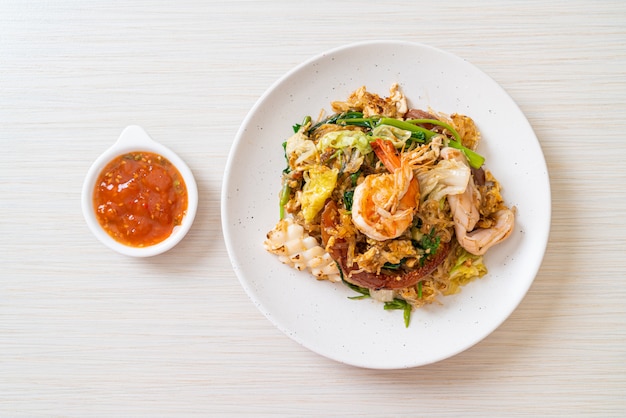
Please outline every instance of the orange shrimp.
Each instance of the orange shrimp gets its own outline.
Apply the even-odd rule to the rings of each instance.
[[[410,163],[399,156],[391,142],[378,138],[371,144],[374,151],[389,172],[384,174],[373,174],[366,177],[364,181],[355,188],[353,199],[352,214],[352,221],[359,230],[370,238],[381,241],[395,238],[401,235],[412,224],[414,215],[418,208],[420,190],[418,182],[414,174]]]

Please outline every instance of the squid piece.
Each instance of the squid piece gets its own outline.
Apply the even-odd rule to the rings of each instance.
[[[281,262],[299,270],[308,270],[317,278],[321,280],[329,280],[333,282],[341,282],[341,277],[336,263],[330,255],[317,241],[314,237],[308,235],[302,226],[295,223],[292,218],[285,218],[278,222],[274,229],[267,234],[267,238],[264,243],[265,249],[269,252],[278,255]]]

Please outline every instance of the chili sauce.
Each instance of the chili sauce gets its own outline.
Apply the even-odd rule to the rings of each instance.
[[[170,236],[176,226],[180,225],[187,211],[188,197],[185,182],[177,169],[169,160],[158,154],[147,152],[133,152],[119,156],[111,161],[100,173],[94,191],[94,206],[98,222],[109,235],[117,241],[128,246],[141,247],[155,245]]]

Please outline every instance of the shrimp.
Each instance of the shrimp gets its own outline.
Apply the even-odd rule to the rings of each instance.
[[[391,239],[398,237],[412,224],[414,215],[418,207],[420,190],[419,185],[409,162],[400,158],[391,142],[378,138],[371,144],[376,154],[383,163],[390,173],[369,175],[354,189],[352,212],[352,220],[355,226],[364,234],[373,239],[380,241]]]
[[[447,196],[453,218],[457,240],[464,249],[475,255],[484,255],[488,249],[507,238],[512,232],[514,225],[514,212],[507,208],[500,209],[493,214],[495,222],[490,228],[482,228],[474,229],[480,218],[478,207],[481,197],[471,176],[464,192],[460,194]],[[446,159],[454,159],[467,165],[467,160],[459,150],[447,147],[441,151],[441,156]]]

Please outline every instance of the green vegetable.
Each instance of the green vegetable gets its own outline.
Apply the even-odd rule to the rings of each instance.
[[[396,310],[400,309],[403,310],[403,314],[405,326],[407,328],[409,327],[412,308],[409,303],[402,299],[395,298],[392,302],[385,302],[384,307],[385,310]],[[338,262],[337,265],[342,282],[348,287],[360,295],[349,297],[349,299],[358,300],[370,298],[370,290],[353,284],[345,280],[343,272]],[[420,288],[419,287],[421,293],[421,286]]]
[[[344,193],[343,199],[345,208],[347,211],[351,211],[353,203],[354,190],[350,190],[345,192]]]
[[[361,131],[355,130],[343,130],[341,131],[336,131],[328,132],[319,139],[317,146],[318,151],[323,151],[329,148],[339,149],[348,148],[354,148],[360,151],[363,156],[373,151],[370,145],[370,137]]]
[[[346,118],[337,118],[334,122],[338,124],[363,126],[372,128],[382,125],[388,125],[408,131],[412,132],[412,138],[418,142],[426,142],[432,138],[436,133],[421,126],[418,124],[431,124],[443,127],[451,133],[454,138],[450,140],[448,145],[463,152],[472,168],[480,168],[484,162],[484,157],[463,145],[459,134],[450,124],[434,119],[413,119],[404,121],[394,118],[373,116],[369,118],[360,118],[356,117]]]
[[[287,147],[287,141],[283,141],[282,146],[284,151],[284,155],[287,165],[285,169],[284,168],[283,173],[288,174],[291,170],[290,166],[289,165],[289,161],[286,149]]]
[[[369,289],[361,287],[346,281],[344,278],[343,272],[339,263],[336,263],[342,282],[348,287],[354,291],[361,294],[358,296],[349,297],[349,299],[356,300],[365,299],[370,297]]]
[[[457,131],[450,125],[436,119],[411,119],[404,122],[411,124],[431,124],[443,127],[453,135],[454,141],[451,140],[448,145],[454,148],[461,150],[469,161],[471,167],[475,168],[479,168],[483,165],[485,158],[479,154],[463,145],[461,138]]]
[[[352,300],[358,300],[370,298],[370,296],[369,289],[359,287],[350,283],[346,282],[346,285],[352,289],[359,293],[362,293],[358,296],[347,297]]]
[[[407,144],[411,143],[410,142],[414,141],[415,142],[422,143],[426,142],[426,136],[424,132],[412,132],[411,135],[411,139],[412,141],[407,141]]]
[[[335,114],[323,120],[312,126],[309,130],[309,132],[313,132],[320,127],[325,124],[338,124],[337,120],[345,120],[343,119],[352,120],[356,120],[363,117],[363,115],[361,112],[351,111],[347,112]],[[354,125],[368,127],[372,128],[369,126],[359,125],[358,123],[354,123]]]
[[[383,266],[384,269],[393,270],[397,270],[401,267],[402,263],[402,262],[397,263],[393,264],[395,263],[386,262]]]
[[[350,177],[351,183],[353,187],[357,185],[357,181],[361,173],[360,169],[359,171],[356,172],[351,174]]]
[[[461,138],[457,131],[450,125],[437,119],[409,119],[404,122],[417,125],[424,124],[430,124],[443,127],[449,131],[454,137],[456,141],[461,142]]]
[[[387,125],[402,129],[423,136],[427,141],[437,134],[436,133],[427,129],[408,122],[392,118],[384,117],[379,120],[378,125]]]
[[[301,124],[294,124],[292,127],[292,128],[295,134],[296,133],[304,126],[305,127],[309,124],[311,123],[311,118],[310,116],[306,116]]]
[[[485,158],[479,154],[472,150],[464,146],[459,142],[454,141],[450,141],[448,145],[451,147],[458,149],[464,154],[468,161],[471,167],[478,169],[484,164]]]
[[[389,141],[397,148],[403,148],[408,140],[412,138],[412,133],[411,131],[388,125],[381,124],[375,127],[372,131],[372,136],[376,138],[381,138]]]
[[[447,294],[451,294],[456,293],[459,289],[475,279],[484,276],[487,272],[487,268],[484,263],[482,256],[477,256],[472,254],[461,248],[456,263],[450,271],[450,286],[446,293]]]
[[[378,118],[374,117],[366,118],[363,117],[362,113],[357,114],[356,112],[350,117],[345,117],[345,115],[338,115],[341,117],[336,118],[333,123],[340,125],[349,125],[358,126],[371,129],[375,127]]]
[[[405,327],[409,326],[412,309],[411,305],[406,301],[402,299],[397,299],[397,298],[390,302],[385,302],[384,307],[385,310],[403,310]]]
[[[284,206],[288,203],[290,196],[291,190],[286,181],[282,188],[280,195],[279,208],[280,206],[280,220],[284,219],[285,215],[285,210]]]
[[[419,242],[419,246],[424,249],[427,254],[432,255],[436,254],[440,243],[440,237],[435,236],[435,228],[432,228],[428,234],[424,234]]]

